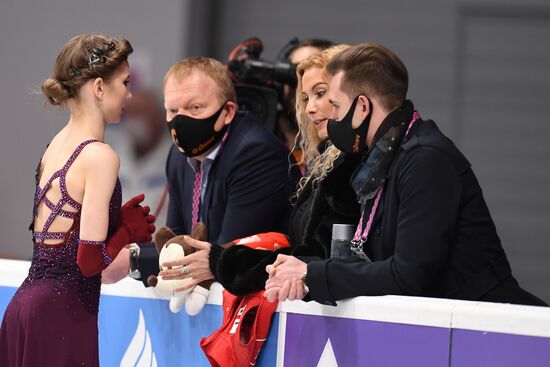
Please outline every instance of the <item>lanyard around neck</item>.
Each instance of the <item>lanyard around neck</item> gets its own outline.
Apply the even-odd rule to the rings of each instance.
[[[368,238],[372,225],[373,220],[381,198],[383,190],[384,182],[377,189],[378,193],[377,194],[369,215],[365,228],[363,230],[363,224],[365,215],[364,211],[362,214],[357,228],[353,238],[351,242],[351,250],[355,253],[359,255],[363,254],[363,245],[367,242]],[[420,118],[420,115],[415,111],[406,131],[405,136],[406,137],[414,123]]]

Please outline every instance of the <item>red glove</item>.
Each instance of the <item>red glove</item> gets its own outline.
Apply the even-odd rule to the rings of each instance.
[[[139,204],[144,200],[144,193],[131,199],[121,207],[121,218],[119,226],[105,241],[88,241],[81,239],[79,244],[77,256],[77,263],[83,275],[88,277],[99,273],[108,266],[111,262],[118,254],[123,247],[130,243],[137,242],[148,242],[152,240],[151,234],[155,231],[154,220],[154,216],[149,214],[150,209],[146,206],[142,208]]]
[[[121,214],[121,218],[119,226],[126,228],[129,236],[128,243],[139,242],[150,242],[152,239],[151,235],[155,230],[155,224],[154,226],[155,217],[149,213],[151,209],[147,206],[142,207],[139,205],[144,199],[144,194],[140,194],[131,199],[121,207],[120,212]]]

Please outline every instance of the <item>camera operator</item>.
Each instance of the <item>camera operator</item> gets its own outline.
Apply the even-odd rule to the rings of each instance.
[[[296,82],[295,68],[298,63],[308,57],[332,46],[333,42],[327,40],[314,38],[300,41],[296,38],[291,39],[279,52],[275,62],[271,62],[259,59],[263,49],[262,41],[257,38],[250,38],[237,45],[230,54],[228,60],[228,67],[236,88],[238,104],[241,109],[249,110],[258,117],[265,127],[281,139],[292,151],[296,161],[301,163],[302,155],[296,140],[298,129],[294,113]],[[306,171],[302,168],[302,174]]]
[[[279,115],[276,133],[287,145],[291,151],[294,147],[293,153],[297,162],[301,162],[301,151],[295,147],[296,140],[296,136],[298,132],[298,128],[294,112],[296,88],[296,85],[286,84],[283,86],[282,105],[282,110]],[[287,53],[287,55],[283,55],[284,59],[287,59],[292,65],[297,66],[300,62],[313,55],[334,45],[333,42],[323,39],[311,38],[297,42],[296,46]],[[295,152],[299,152],[298,157]]]

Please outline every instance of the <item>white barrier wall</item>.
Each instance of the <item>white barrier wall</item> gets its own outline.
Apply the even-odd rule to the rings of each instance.
[[[550,308],[414,297],[385,296],[381,297],[361,297],[341,302],[335,307],[298,301],[281,303],[272,321],[271,331],[256,366],[424,366],[472,367],[477,366],[550,366]],[[132,279],[126,279],[114,285],[103,286],[99,316],[100,338],[100,357],[102,366],[209,366],[199,346],[200,338],[207,336],[221,325],[221,286],[214,284],[207,306],[198,316],[190,317],[183,311],[179,314],[172,314],[168,309],[168,302],[157,297],[155,291]],[[0,260],[0,315],[2,315],[15,290],[25,277],[30,263],[23,261]]]

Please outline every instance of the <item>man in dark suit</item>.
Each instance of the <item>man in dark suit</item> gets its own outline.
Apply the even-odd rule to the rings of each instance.
[[[333,120],[328,122],[328,136],[335,146],[349,153],[364,154],[363,161],[352,178],[352,185],[362,206],[362,218],[349,248],[350,258],[316,259],[279,255],[273,264],[266,267],[270,277],[266,283],[266,297],[279,300],[308,298],[322,303],[335,304],[336,300],[365,295],[403,295],[437,297],[537,305],[545,305],[542,301],[520,288],[512,273],[478,183],[469,163],[449,139],[442,134],[433,121],[422,119],[406,96],[408,85],[408,73],[400,59],[388,49],[373,43],[354,46],[335,56],[326,67],[331,77],[329,96],[333,109]]]
[[[289,174],[288,150],[249,113],[237,113],[235,92],[222,64],[214,60],[206,58],[186,59],[172,67],[165,79],[165,102],[168,121],[172,122],[171,131],[175,143],[170,152],[166,166],[170,196],[167,225],[177,233],[190,233],[194,223],[192,214],[194,185],[198,166],[201,170],[202,180],[198,218],[207,224],[209,240],[216,244],[227,243],[237,238],[262,231],[274,230],[286,232],[286,218],[293,187]],[[208,124],[207,119],[213,115],[219,116],[202,138],[197,127]],[[178,136],[178,128],[185,128],[189,130],[182,130]],[[201,148],[194,152],[190,152],[196,147]],[[182,121],[176,121],[182,116]]]
[[[164,90],[166,117],[174,144],[170,151],[166,165],[169,190],[169,205],[166,224],[177,234],[189,234],[197,221],[205,222],[208,232],[208,239],[211,243],[220,245],[236,239],[262,232],[275,231],[286,232],[290,207],[289,199],[295,187],[297,168],[289,172],[289,151],[276,137],[265,129],[251,114],[238,112],[234,87],[224,66],[216,60],[204,57],[198,57],[183,60],[173,65],[164,78]],[[149,275],[157,275],[159,271],[157,250],[149,243],[133,250],[134,261],[131,270],[145,282]],[[199,251],[186,258],[186,276],[194,278],[190,286],[214,277],[208,270],[208,252]],[[127,255],[123,262],[121,274],[128,269]],[[110,276],[112,282],[117,276]]]

